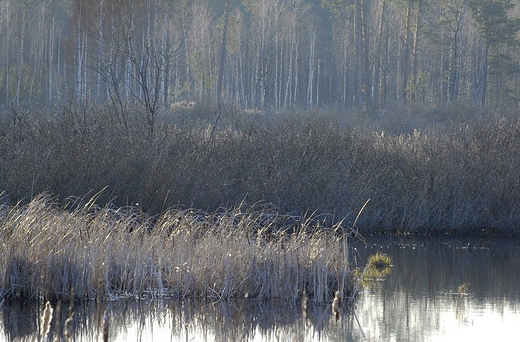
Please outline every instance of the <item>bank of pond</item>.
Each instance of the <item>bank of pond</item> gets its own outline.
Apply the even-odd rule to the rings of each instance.
[[[516,332],[520,311],[520,296],[518,267],[520,258],[520,240],[510,238],[392,237],[371,237],[351,244],[350,248],[359,260],[368,260],[374,255],[392,255],[394,267],[383,277],[365,277],[356,299],[336,316],[330,303],[317,303],[312,301],[256,300],[252,298],[234,298],[224,299],[193,297],[180,298],[136,297],[83,301],[5,300],[0,307],[0,341],[24,340],[29,341],[53,340],[98,341],[158,340],[165,341],[191,340],[206,341],[270,341],[289,340],[322,341],[394,340],[405,341],[443,341],[478,340],[494,338],[506,340]]]
[[[246,298],[258,300],[297,301],[304,297],[312,303],[331,303],[335,298],[352,303],[358,290],[353,274],[356,267],[364,269],[364,261],[353,260],[349,246],[355,231],[338,223],[329,227],[321,226],[320,220],[290,217],[271,212],[267,208],[243,207],[220,211],[210,214],[192,209],[171,209],[156,217],[148,217],[136,207],[121,208],[96,206],[92,201],[80,204],[70,202],[65,207],[54,205],[48,196],[39,196],[26,205],[0,207],[0,236],[3,246],[0,261],[0,290],[3,299],[8,300],[108,300],[120,298],[208,298],[212,300],[225,300],[233,298]]]

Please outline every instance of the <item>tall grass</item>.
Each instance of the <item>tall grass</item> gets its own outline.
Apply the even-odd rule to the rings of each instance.
[[[44,191],[63,198],[91,194],[105,189],[97,199],[98,204],[112,203],[118,206],[137,205],[145,212],[157,215],[178,204],[213,211],[223,206],[231,209],[243,201],[250,203],[261,201],[273,203],[284,213],[299,215],[309,211],[328,214],[351,225],[363,204],[371,200],[356,224],[362,233],[458,234],[519,234],[520,210],[520,122],[516,109],[476,111],[461,107],[441,109],[397,109],[382,111],[330,112],[250,113],[199,104],[192,108],[166,113],[158,119],[153,136],[149,134],[143,114],[128,109],[126,125],[121,124],[110,110],[102,107],[83,109],[63,107],[52,111],[5,111],[0,116],[0,185],[6,202],[28,201]]]
[[[90,202],[68,211],[52,203],[48,197],[39,196],[26,205],[1,208],[0,239],[2,246],[0,253],[0,295],[4,298],[66,300],[73,296],[80,299],[99,299],[129,297],[195,297],[220,299],[245,298],[296,301],[305,294],[310,300],[319,303],[331,302],[335,290],[342,289],[346,297],[352,294],[348,243],[348,231],[337,225],[329,229],[322,229],[315,220],[295,221],[289,225],[283,216],[272,216],[264,207],[238,207],[233,210],[223,210],[210,214],[190,209],[170,209],[158,217],[152,218],[133,208],[96,207]]]

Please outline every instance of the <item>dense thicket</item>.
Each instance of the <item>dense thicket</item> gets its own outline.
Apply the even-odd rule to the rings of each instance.
[[[0,103],[9,106],[25,103],[52,105],[66,101],[85,103],[110,101],[124,122],[127,102],[139,102],[147,112],[149,122],[153,123],[158,111],[180,101],[223,100],[229,104],[269,110],[283,107],[356,106],[379,106],[397,102],[434,104],[461,103],[478,106],[506,102],[518,103],[520,91],[520,56],[517,42],[519,26],[517,5],[511,0],[240,0],[74,0],[5,0],[0,3]]]
[[[110,114],[112,109],[92,108],[86,110],[63,108],[53,111],[4,111],[0,123],[0,184],[5,202],[14,203],[21,199],[26,202],[44,191],[61,197],[60,202],[69,196],[85,195],[87,199],[101,190],[96,203],[111,203],[118,206],[136,205],[146,213],[157,214],[178,204],[213,211],[221,207],[234,207],[242,203],[274,203],[277,211],[297,216],[314,211],[318,214],[329,214],[326,221],[345,219],[346,226],[352,226],[360,209],[370,199],[356,225],[362,232],[465,233],[489,232],[516,235],[520,217],[520,120],[515,111],[495,113],[484,111],[479,113],[463,108],[448,110],[417,110],[368,113],[301,112],[267,115],[209,107],[197,107],[158,117],[153,134],[147,127],[144,114],[136,110],[129,115],[126,127]]]

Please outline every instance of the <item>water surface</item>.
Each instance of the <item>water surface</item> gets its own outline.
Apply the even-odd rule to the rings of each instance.
[[[74,305],[74,341],[100,341],[103,314],[108,313],[110,341],[462,341],[515,340],[520,322],[520,239],[475,239],[379,238],[366,240],[366,244],[356,244],[354,254],[359,261],[380,250],[393,256],[394,266],[390,275],[384,280],[365,283],[364,290],[351,312],[347,312],[337,321],[332,317],[330,306],[310,306],[303,311],[300,303],[274,303],[239,300],[211,303],[194,300],[125,300]],[[35,303],[4,303],[0,312],[0,341],[41,341],[38,335],[43,308]],[[63,303],[55,315],[52,332],[49,341],[53,339],[56,333],[62,334],[64,321],[68,315],[68,303]],[[458,290],[464,284],[464,290]]]

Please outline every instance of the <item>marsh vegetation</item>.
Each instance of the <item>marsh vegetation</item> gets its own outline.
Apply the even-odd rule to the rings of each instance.
[[[378,336],[396,340],[413,341],[428,339],[455,340],[464,334],[478,341],[483,336],[506,340],[517,331],[520,310],[517,303],[520,295],[518,267],[518,253],[520,249],[520,240],[511,238],[484,239],[457,237],[386,237],[368,237],[365,242],[356,242],[351,244],[360,260],[368,260],[371,255],[381,252],[391,256],[395,265],[384,281],[365,281],[362,295],[357,298],[354,306],[355,314],[342,314],[337,323],[329,303],[321,305],[309,301],[306,307],[301,302],[233,299],[218,301],[199,298],[176,298],[171,300],[129,299],[112,301],[62,302],[60,307],[56,302],[51,302],[54,309],[48,338],[53,341],[58,337],[66,341],[67,320],[73,311],[72,339],[76,341],[103,341],[103,324],[108,316],[110,341],[135,340],[136,335],[145,340],[178,341],[191,338],[202,341],[300,341],[315,340],[324,341],[377,339]],[[0,341],[42,341],[42,320],[45,310],[44,301],[5,301],[0,308]],[[467,287],[465,293],[458,292],[464,283]]]
[[[314,303],[330,303],[336,290],[341,289],[346,302],[352,301],[356,293],[351,286],[348,239],[350,232],[339,225],[323,230],[319,223],[311,219],[282,226],[286,217],[270,213],[265,209],[239,207],[233,210],[221,211],[210,214],[190,209],[170,209],[154,219],[130,208],[97,207],[90,201],[70,211],[57,206],[45,197],[37,197],[26,205],[0,208],[0,238],[2,242],[0,262],[0,294],[6,301],[19,299],[30,300],[94,300],[126,298],[183,298],[192,297],[222,300],[233,298],[298,302],[304,296]]]
[[[72,106],[47,110],[11,110],[2,112],[0,118],[0,186],[4,203],[27,203],[40,194],[49,193],[60,203],[72,196],[96,196],[96,204],[103,206],[109,203],[117,207],[132,206],[147,214],[159,215],[174,206],[190,207],[212,212],[221,208],[234,208],[243,203],[273,203],[279,213],[303,217],[306,213],[327,214],[328,226],[340,221],[351,228],[363,205],[369,200],[355,226],[362,235],[377,233],[430,234],[467,234],[518,235],[520,197],[520,122],[516,109],[477,110],[460,107],[437,109],[406,108],[374,111],[245,112],[201,103],[172,112],[162,112],[153,131],[148,128],[145,115],[136,108],[128,111],[128,121],[124,125],[105,107],[79,108]]]
[[[356,263],[349,244],[353,237],[395,233],[424,235],[441,234],[476,234],[515,235],[520,216],[517,211],[519,203],[520,123],[514,111],[471,111],[464,109],[384,111],[251,113],[223,107],[199,104],[163,114],[152,132],[147,128],[145,117],[136,108],[124,126],[105,107],[77,108],[72,106],[47,110],[11,110],[0,114],[0,130],[2,206],[0,210],[0,235],[3,245],[0,263],[0,292],[5,300],[46,298],[50,300],[136,298],[209,298],[213,299],[248,298],[296,302],[304,298],[316,303],[351,302],[360,288],[360,280],[386,277],[392,261],[384,255],[364,268],[365,259]]]

